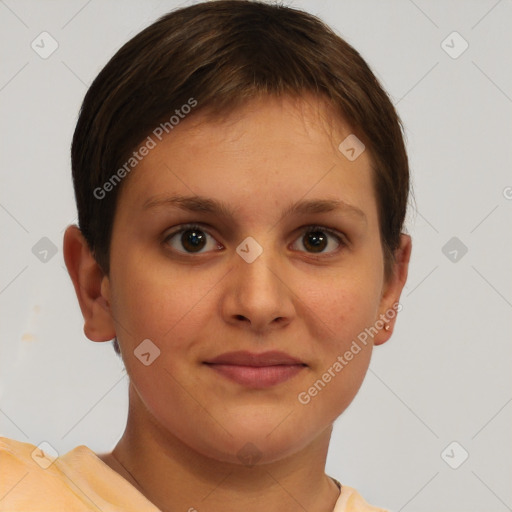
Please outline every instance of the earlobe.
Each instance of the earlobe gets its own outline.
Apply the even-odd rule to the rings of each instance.
[[[374,340],[375,346],[385,343],[392,335],[397,317],[398,313],[401,309],[399,302],[401,294],[407,280],[408,270],[412,248],[412,241],[409,235],[402,233],[400,246],[395,253],[395,262],[393,275],[384,286],[379,312],[379,318],[383,319],[385,324]],[[389,325],[389,329],[385,328]]]
[[[84,333],[91,341],[110,341],[115,337],[116,333],[110,306],[110,294],[109,279],[102,271],[91,252],[88,245],[77,225],[71,225],[66,228],[63,243],[64,260],[69,274],[72,280],[84,320]]]

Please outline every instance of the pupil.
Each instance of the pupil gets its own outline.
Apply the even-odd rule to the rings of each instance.
[[[319,231],[314,231],[307,234],[307,243],[304,245],[308,246],[308,245],[313,248],[316,252],[320,252],[324,249],[326,244],[325,245],[326,237]],[[320,251],[316,250],[320,247]],[[312,243],[309,242],[312,241]]]
[[[183,233],[182,239],[182,243],[184,247],[188,249],[193,248],[191,249],[203,248],[205,240],[205,236],[199,231],[193,230],[188,230]]]

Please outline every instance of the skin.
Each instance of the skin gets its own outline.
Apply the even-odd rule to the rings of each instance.
[[[130,382],[128,422],[124,434],[112,452],[98,456],[131,483],[161,510],[236,511],[323,511],[332,510],[340,492],[324,470],[334,420],[347,408],[359,389],[369,365],[372,348],[390,339],[396,318],[389,320],[390,331],[381,330],[306,406],[297,400],[298,394],[309,389],[361,333],[398,302],[407,277],[412,239],[403,233],[392,277],[386,282],[369,150],[351,162],[336,148],[352,131],[348,125],[335,118],[319,99],[305,96],[301,99],[257,98],[222,121],[208,118],[200,112],[185,119],[151,151],[125,179],[115,215],[111,248],[111,275],[102,274],[77,226],[68,226],[64,238],[64,256],[84,317],[84,332],[91,341],[108,341],[117,335]],[[266,389],[252,389],[232,382],[202,363],[229,350],[259,351],[282,350],[308,365],[290,380]],[[174,193],[201,195],[226,202],[237,214],[224,219],[207,213],[187,213],[167,206],[144,211],[141,206],[149,197]],[[344,212],[315,213],[281,218],[283,210],[293,201],[336,197],[363,210],[366,220]],[[207,242],[198,255],[180,243],[181,233],[165,242],[165,238],[186,223],[202,223]],[[329,234],[328,245],[319,253],[313,251],[303,228],[312,224],[329,227],[345,238],[345,247]],[[137,346],[148,337],[160,349],[160,355],[147,367],[133,354]],[[254,238],[264,251],[253,263],[247,263],[235,250],[248,235]],[[255,446],[259,458],[252,466],[237,457],[248,442]]]

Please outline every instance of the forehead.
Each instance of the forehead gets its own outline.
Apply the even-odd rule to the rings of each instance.
[[[351,126],[331,114],[333,109],[317,98],[307,97],[301,99],[265,97],[250,101],[243,107],[221,120],[198,113],[184,119],[160,140],[154,138],[155,145],[133,170],[124,183],[119,206],[126,205],[133,211],[142,211],[147,204],[168,194],[195,195],[214,198],[226,204],[236,204],[239,209],[256,205],[259,209],[274,208],[284,201],[288,204],[306,196],[323,197],[358,204],[361,210],[371,210],[373,195],[371,159],[366,150],[354,161],[349,160],[337,147],[352,133]]]

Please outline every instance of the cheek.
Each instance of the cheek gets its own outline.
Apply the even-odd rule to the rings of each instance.
[[[346,409],[357,393],[367,372],[373,347],[371,329],[378,317],[378,310],[380,299],[380,276],[377,265],[374,263],[357,272],[352,272],[350,276],[337,279],[335,284],[322,297],[323,318],[329,327],[329,341],[325,343],[321,362],[315,369],[309,388],[303,390],[302,403],[308,402],[304,407],[311,407],[312,414],[333,420]]]
[[[180,266],[170,264],[165,257],[148,257],[140,249],[138,255],[135,250],[116,265],[113,277],[113,314],[116,325],[116,330],[124,345],[133,351],[144,339],[150,339],[163,351],[176,351],[185,350],[192,345],[207,317],[216,307],[211,301],[225,272],[224,268],[212,269],[198,273],[197,267],[184,265]]]
[[[340,350],[363,330],[374,322],[378,311],[380,297],[378,285],[376,284],[377,278],[370,271],[366,273],[354,274],[347,277],[341,277],[333,278],[324,288],[317,292],[308,294],[307,290],[303,291],[303,297],[312,313],[312,318],[316,319],[318,327],[325,328],[325,332],[317,334],[323,338],[330,341],[331,349]]]
[[[345,410],[355,397],[363,381],[369,366],[373,345],[368,330],[374,323],[378,308],[378,295],[372,283],[355,280],[345,281],[340,290],[333,289],[314,305],[323,322],[316,322],[327,326],[322,333],[316,333],[318,359],[315,363],[312,374],[305,382],[296,398],[301,407],[308,411],[308,418],[322,418],[327,423],[334,420]]]

